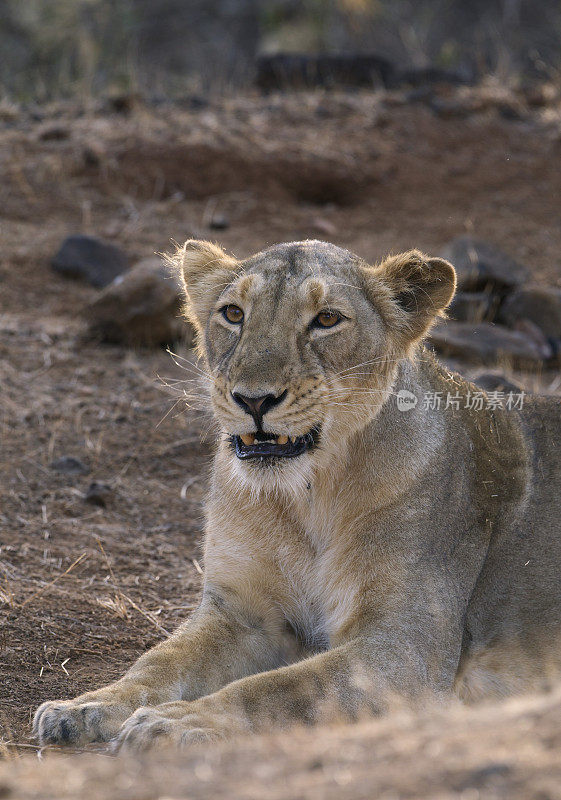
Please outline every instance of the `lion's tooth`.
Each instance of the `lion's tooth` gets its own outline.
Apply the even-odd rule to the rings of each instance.
[[[253,434],[245,434],[240,436],[240,437],[245,446],[250,446],[254,444],[255,438]]]
[[[286,445],[288,442],[288,436],[284,435],[279,435],[277,438],[277,443],[280,445]]]

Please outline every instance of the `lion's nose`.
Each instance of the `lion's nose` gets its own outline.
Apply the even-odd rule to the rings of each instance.
[[[233,391],[232,396],[236,403],[243,408],[245,412],[251,415],[255,421],[258,428],[262,428],[262,421],[265,414],[272,408],[280,404],[287,394],[286,390],[279,395],[268,394],[256,397],[252,397]]]

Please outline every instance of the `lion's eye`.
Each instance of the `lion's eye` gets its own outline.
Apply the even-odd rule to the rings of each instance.
[[[231,304],[221,309],[223,315],[227,321],[233,324],[241,324],[244,318],[244,314],[241,308],[235,305]]]
[[[329,328],[333,327],[341,321],[341,317],[338,313],[331,311],[326,311],[321,312],[314,318],[313,323],[314,326],[322,328]]]

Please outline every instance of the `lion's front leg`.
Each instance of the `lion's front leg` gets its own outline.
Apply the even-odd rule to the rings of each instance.
[[[237,735],[288,727],[294,725],[350,721],[384,712],[396,703],[407,703],[412,699],[401,693],[375,664],[371,643],[355,641],[292,665],[238,680],[215,693],[191,702],[168,703],[152,708],[139,708],[124,724],[117,741],[117,748],[140,750],[167,745],[183,747],[194,742],[227,738]]]
[[[139,707],[154,706],[182,699],[194,699],[213,692],[241,677],[277,666],[281,649],[273,634],[252,621],[237,608],[209,592],[193,618],[168,639],[144,654],[121,679],[96,691],[86,693],[72,700],[46,702],[39,707],[34,718],[34,733],[42,744],[67,744],[80,745],[95,741],[109,741],[117,735],[122,725]]]

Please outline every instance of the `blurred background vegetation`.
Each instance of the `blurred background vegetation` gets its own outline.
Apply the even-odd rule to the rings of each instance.
[[[251,84],[256,54],[282,52],[377,53],[401,67],[434,65],[478,74],[497,73],[514,78],[557,76],[561,63],[561,2],[557,0],[0,0],[0,93],[14,100],[41,101],[63,96],[91,95],[107,92],[133,92],[166,97],[213,88],[231,88]]]

